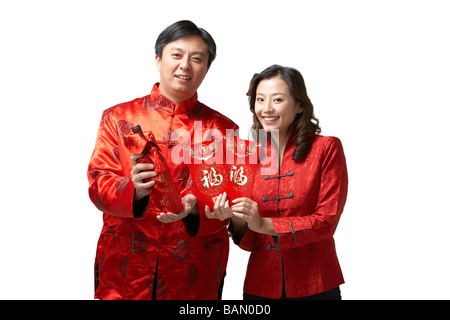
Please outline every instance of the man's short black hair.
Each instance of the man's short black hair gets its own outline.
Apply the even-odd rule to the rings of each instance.
[[[216,56],[216,45],[214,40],[210,34],[205,30],[196,26],[193,22],[186,20],[182,20],[172,24],[160,33],[155,44],[155,52],[161,59],[162,57],[163,48],[169,43],[181,39],[196,35],[200,36],[205,42],[207,44],[209,56],[208,61],[208,67],[211,65]]]

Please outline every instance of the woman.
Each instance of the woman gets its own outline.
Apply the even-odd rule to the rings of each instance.
[[[258,165],[258,169],[262,172],[275,164],[275,174],[256,174],[255,184],[251,198],[239,198],[232,201],[231,206],[225,195],[219,197],[215,204],[214,212],[206,212],[209,218],[225,219],[231,217],[230,229],[234,241],[242,248],[251,252],[248,264],[244,287],[244,299],[341,299],[339,287],[344,281],[336,253],[333,236],[346,201],[348,180],[345,157],[339,138],[321,136],[318,121],[314,116],[313,106],[307,94],[303,78],[297,70],[275,65],[253,76],[248,93],[250,106],[253,116],[253,131],[261,142],[260,135],[265,134],[271,137],[264,148],[265,154]],[[272,148],[278,152],[268,152]]]

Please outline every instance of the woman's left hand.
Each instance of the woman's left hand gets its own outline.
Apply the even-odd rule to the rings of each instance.
[[[233,212],[234,216],[242,219],[247,222],[247,225],[250,230],[263,234],[267,234],[276,236],[279,235],[275,232],[273,224],[272,219],[267,217],[261,217],[259,211],[257,202],[254,201],[248,198],[238,198],[232,201],[233,205],[231,208]]]
[[[248,198],[238,198],[232,201],[233,205],[231,208],[234,215],[246,221],[249,229],[253,230],[253,231],[262,233],[261,230],[263,226],[264,222],[264,218],[260,216],[257,202],[254,201]]]

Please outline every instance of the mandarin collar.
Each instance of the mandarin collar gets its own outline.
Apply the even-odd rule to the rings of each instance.
[[[154,102],[155,106],[157,110],[162,110],[169,113],[174,114],[187,114],[193,109],[197,102],[197,92],[190,98],[175,105],[172,101],[162,94],[159,88],[160,83],[156,83],[153,87],[151,94],[151,97]]]
[[[294,126],[295,125],[291,124],[289,129],[289,133],[287,143],[285,148],[285,152],[293,146],[295,146],[295,131]],[[270,133],[264,130],[265,134],[266,132],[268,146],[270,149],[270,145],[275,142],[273,140],[273,139]],[[275,145],[277,145],[276,143]]]

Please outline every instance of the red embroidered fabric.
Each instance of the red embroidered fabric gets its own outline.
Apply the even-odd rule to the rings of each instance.
[[[342,284],[344,280],[336,253],[333,235],[336,229],[346,201],[348,181],[345,157],[340,139],[333,137],[316,136],[306,160],[296,163],[292,158],[295,147],[294,141],[289,140],[280,167],[278,163],[278,156],[276,152],[268,152],[270,159],[265,159],[259,164],[252,195],[252,199],[257,202],[261,216],[271,218],[276,232],[283,235],[277,237],[248,231],[240,243],[241,248],[251,251],[243,291],[253,295],[279,299],[282,293],[283,280],[287,297],[293,298],[307,296],[330,290]],[[278,172],[269,174],[259,174],[258,171],[275,163]]]
[[[183,196],[189,193],[195,193],[187,164],[180,160],[186,147],[192,147],[197,132],[201,139],[211,133],[225,136],[227,129],[238,130],[237,125],[228,118],[199,102],[196,94],[191,98],[176,105],[162,95],[156,83],[150,95],[119,104],[103,112],[93,153],[88,166],[89,194],[91,200],[98,209],[103,212],[103,226],[98,242],[95,261],[96,279],[95,297],[101,299],[151,299],[154,290],[157,299],[217,299],[218,288],[225,275],[228,256],[228,234],[226,229],[227,221],[211,220],[204,215],[204,207],[199,206],[200,213],[198,233],[194,236],[189,235],[182,221],[166,224],[157,221],[155,213],[161,210],[150,202],[144,216],[138,219],[133,217],[133,199],[134,187],[130,178],[132,153],[125,145],[124,138],[133,134],[132,128],[139,124],[143,132],[152,132],[162,157],[166,162],[178,193]]]

